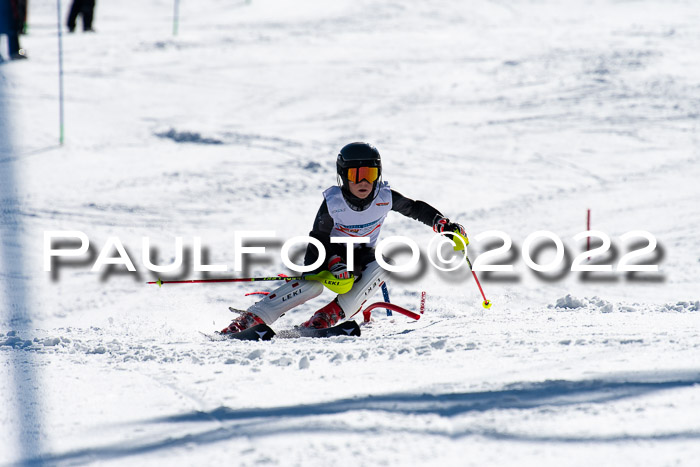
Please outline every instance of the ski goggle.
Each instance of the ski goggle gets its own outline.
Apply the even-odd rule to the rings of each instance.
[[[349,182],[358,183],[363,180],[366,180],[371,183],[375,182],[379,176],[379,167],[360,167],[358,168],[349,168],[347,173]]]

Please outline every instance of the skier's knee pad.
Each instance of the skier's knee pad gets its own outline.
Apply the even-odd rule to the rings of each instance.
[[[375,260],[367,265],[363,271],[360,279],[356,281],[352,288],[349,292],[338,296],[338,302],[348,319],[358,312],[363,304],[377,292],[388,277],[388,272],[381,268]]]
[[[266,324],[270,324],[277,320],[281,315],[293,308],[321,294],[324,287],[320,282],[309,280],[297,280],[288,282],[273,291],[263,299],[252,305],[248,310],[262,319]]]

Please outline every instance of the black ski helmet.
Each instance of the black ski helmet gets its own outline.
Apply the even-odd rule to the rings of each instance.
[[[346,200],[357,208],[362,210],[374,200],[379,192],[378,188],[381,177],[381,158],[379,153],[376,148],[367,143],[361,142],[356,142],[345,145],[340,151],[337,157],[337,172],[341,185],[341,189]],[[365,199],[361,199],[355,196],[349,191],[348,180],[348,168],[373,167],[378,168],[378,177],[373,183],[373,193]]]

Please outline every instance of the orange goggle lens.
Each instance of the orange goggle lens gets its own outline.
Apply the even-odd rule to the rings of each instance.
[[[378,178],[379,174],[379,169],[376,167],[362,167],[358,168],[352,168],[348,169],[348,180],[354,183],[358,183],[363,180],[366,180],[371,183],[375,182]]]

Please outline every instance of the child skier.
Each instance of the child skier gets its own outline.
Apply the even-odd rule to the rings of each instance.
[[[375,261],[374,250],[382,225],[389,211],[395,211],[433,227],[434,232],[457,232],[466,237],[465,229],[459,224],[453,223],[433,207],[422,201],[414,201],[391,189],[387,182],[381,182],[382,175],[380,154],[374,147],[366,143],[355,142],[343,147],[337,157],[338,186],[333,186],[324,191],[324,200],[316,216],[310,236],[320,241],[324,247],[328,258],[326,267],[337,279],[347,279],[351,272],[355,272],[355,281],[350,291],[338,296],[316,312],[301,326],[320,329],[334,326],[337,322],[358,312],[365,301],[369,299],[387,279],[388,273]],[[324,287],[320,282],[308,280],[304,281],[289,281],[243,312],[226,328],[222,330],[222,334],[237,333],[258,324],[271,324],[289,310],[321,294]],[[346,258],[347,244],[331,243],[331,237],[369,237],[369,243],[354,244],[354,271],[348,271]],[[319,252],[313,244],[308,245],[303,264],[308,265],[317,261]]]

